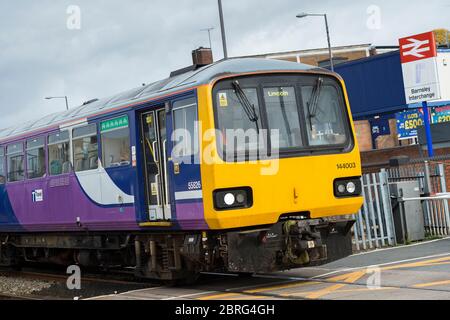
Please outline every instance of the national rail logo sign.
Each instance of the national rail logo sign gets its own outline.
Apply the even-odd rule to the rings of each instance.
[[[437,67],[437,54],[435,37],[433,32],[428,32],[399,39],[400,53],[405,90],[406,103],[410,104],[425,101],[437,100],[441,98]]]
[[[401,56],[401,60],[402,64],[428,58],[437,57],[437,52],[435,42],[435,37],[433,31],[425,33],[399,39],[400,48]]]

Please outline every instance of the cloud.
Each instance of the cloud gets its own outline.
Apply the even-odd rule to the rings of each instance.
[[[0,5],[0,110],[0,127],[5,127],[65,109],[64,100],[43,100],[46,95],[68,95],[71,107],[93,98],[100,98],[167,77],[170,71],[189,65],[191,61],[190,51],[196,47],[208,45],[208,35],[199,29],[213,26],[212,39],[213,52],[216,59],[222,58],[222,52],[216,0],[157,1],[136,0],[132,2],[115,0],[79,1],[24,0],[20,1],[4,0]],[[440,27],[448,27],[445,13],[448,8],[445,1],[430,0],[411,5],[411,1],[321,1],[309,2],[294,0],[275,1],[263,0],[223,0],[229,55],[234,56],[320,47],[327,46],[323,20],[314,16],[296,20],[295,15],[302,11],[328,14],[333,46],[361,43],[396,44],[399,37]],[[69,30],[66,26],[68,15],[66,11],[69,5],[78,5],[81,10],[81,30]],[[367,9],[371,4],[380,7],[381,28],[376,30],[367,29]]]

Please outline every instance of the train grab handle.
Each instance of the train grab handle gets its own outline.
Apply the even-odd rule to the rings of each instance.
[[[158,158],[159,160],[159,156],[157,152],[156,153],[157,148],[156,150],[156,145],[157,141],[155,141],[157,140],[153,141],[152,146],[153,151],[153,155],[155,163],[158,163],[159,162]]]
[[[159,178],[160,174],[159,173],[155,175],[156,190],[157,196],[157,206],[160,207],[161,205],[160,199],[159,182]]]
[[[165,185],[165,204],[168,205],[169,205],[169,194],[168,181],[169,183],[168,176],[168,172],[167,168],[168,164],[166,152],[166,144],[167,140],[164,140],[163,143],[163,155],[164,167]]]

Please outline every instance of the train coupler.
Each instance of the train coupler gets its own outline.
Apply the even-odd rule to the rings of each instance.
[[[280,222],[267,229],[262,229],[246,231],[233,231],[227,233],[227,263],[228,271],[234,272],[257,273],[267,273],[299,267],[324,264],[350,255],[352,250],[350,229],[354,222],[350,220],[330,221],[322,219],[312,220],[291,220]]]

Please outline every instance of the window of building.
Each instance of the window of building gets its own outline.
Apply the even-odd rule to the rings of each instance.
[[[5,165],[4,160],[5,152],[3,147],[0,147],[0,184],[4,184],[6,182],[5,171]]]
[[[49,135],[48,140],[48,157],[49,175],[58,175],[68,173],[71,171],[70,155],[69,131],[64,131],[56,134]]]
[[[74,129],[73,132],[73,142],[74,164],[74,168],[76,172],[91,170],[98,168],[98,145],[96,124],[92,124],[87,126]]]
[[[24,154],[23,143],[18,143],[7,146],[7,152],[8,182],[13,182],[20,181],[24,180],[25,175],[24,162]]]
[[[45,163],[45,138],[41,137],[43,138],[38,138],[27,140],[26,145],[27,167],[27,178],[30,179],[40,178],[44,176],[46,172]]]
[[[191,156],[196,154],[198,150],[194,150],[198,145],[195,141],[198,135],[197,125],[197,106],[195,100],[191,98],[187,100],[179,101],[174,104],[173,116],[174,126],[174,153],[178,156]]]
[[[108,120],[101,123],[102,154],[103,164],[105,168],[124,166],[129,165],[131,160],[130,149],[130,137],[128,116],[124,116]]]

